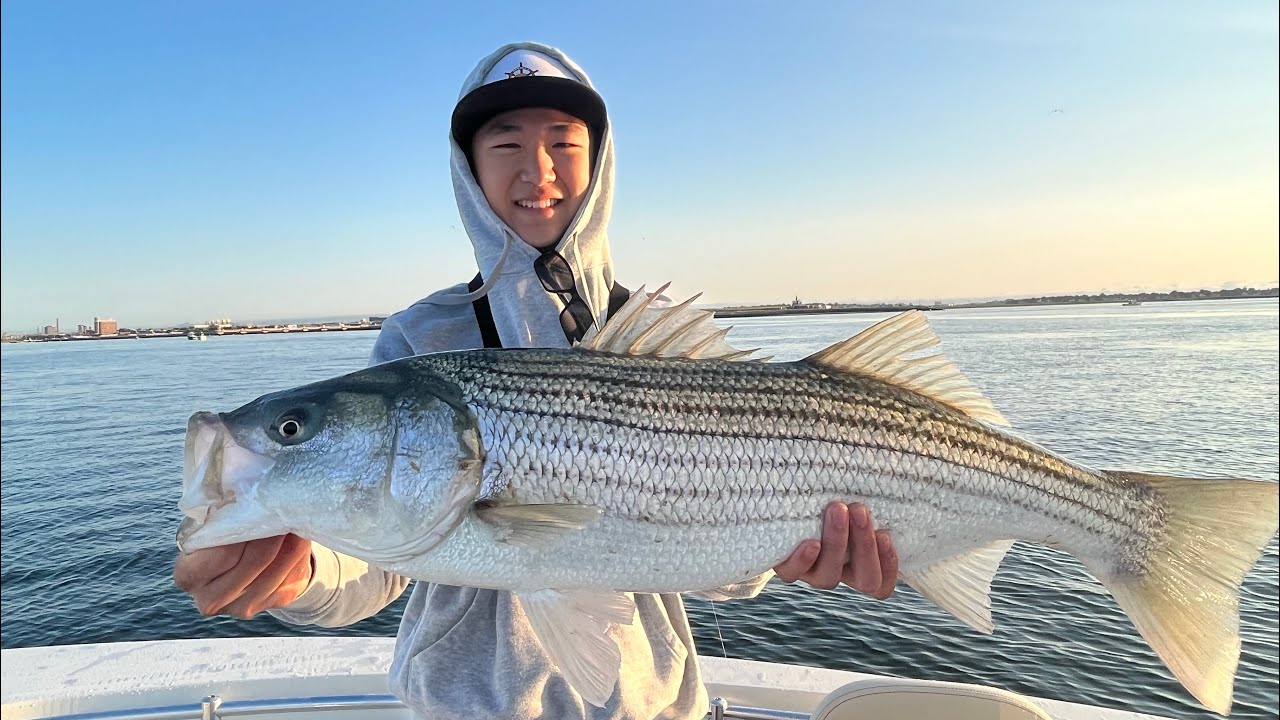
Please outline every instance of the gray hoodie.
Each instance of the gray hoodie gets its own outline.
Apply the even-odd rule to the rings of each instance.
[[[623,651],[619,685],[603,709],[587,704],[557,673],[534,634],[515,596],[506,592],[416,582],[402,619],[390,674],[391,690],[422,718],[702,718],[709,702],[698,669],[690,626],[680,595],[635,595],[636,615],[630,626],[615,626],[611,632]],[[485,292],[503,347],[564,347],[568,343],[558,319],[564,301],[543,289],[531,266],[540,253],[522,240],[493,212],[473,176],[465,154],[451,137],[451,167],[456,200],[486,286],[470,294],[465,283],[436,292],[385,320],[369,361],[375,364],[417,354],[484,346],[471,301]],[[350,624],[374,614],[397,599],[411,581],[313,543],[315,573],[308,589],[288,608],[271,613],[289,623],[334,627]],[[613,140],[608,126],[599,142],[587,199],[556,248],[574,271],[577,287],[600,324],[607,319],[607,296],[614,280],[607,234],[614,182]],[[553,57],[589,86],[590,80],[574,62],[556,49],[532,42],[505,46],[480,62],[465,83],[460,98],[479,85],[497,61],[516,48],[532,49]],[[772,575],[767,573],[754,581],[701,594],[715,600],[754,597]]]

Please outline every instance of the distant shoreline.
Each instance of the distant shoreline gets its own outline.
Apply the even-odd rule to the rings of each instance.
[[[1060,296],[965,303],[909,304],[881,304],[867,305],[845,304],[810,304],[771,306],[736,306],[720,308],[708,308],[719,318],[775,317],[782,316],[901,312],[909,310],[932,311],[955,309],[967,309],[1021,307],[1045,307],[1079,305],[1140,305],[1145,303],[1268,298],[1280,297],[1280,287],[1259,290],[1245,289],[1236,294],[1231,291],[1209,291],[1127,295],[1081,296]]]
[[[126,331],[104,336],[86,335],[61,335],[49,336],[3,337],[3,343],[46,342],[70,342],[128,340],[158,338],[186,338],[190,340],[202,340],[211,337],[223,337],[245,335],[290,334],[380,330],[381,320],[369,322],[297,324],[262,326],[229,326],[211,329],[175,329]]]
[[[968,303],[904,304],[830,304],[818,303],[758,306],[737,306],[707,309],[720,319],[840,314],[902,312],[909,310],[933,311],[959,309],[1115,304],[1140,305],[1144,303],[1269,298],[1280,297],[1280,288],[1255,289],[1245,288],[1237,290],[1202,291],[1149,294],[1115,294],[1087,296],[1054,296]],[[70,342],[185,337],[192,339],[246,335],[339,332],[381,329],[381,318],[359,322],[313,323],[261,326],[229,326],[211,329],[189,328],[128,330],[110,336],[79,335],[29,336],[4,336],[2,343],[39,342]]]

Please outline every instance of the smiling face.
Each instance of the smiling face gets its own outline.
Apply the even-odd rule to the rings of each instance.
[[[590,137],[586,124],[571,115],[548,108],[523,108],[496,115],[476,132],[472,146],[476,178],[488,202],[497,215],[528,244],[539,249],[554,247],[564,234],[583,201],[590,181]]]

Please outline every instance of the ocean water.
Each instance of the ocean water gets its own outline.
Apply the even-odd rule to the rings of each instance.
[[[4,345],[0,359],[2,398],[0,597],[3,647],[175,638],[303,634],[394,635],[403,599],[375,617],[341,630],[294,628],[264,616],[247,622],[201,616],[171,582],[185,421],[195,409],[226,410],[268,392],[362,367],[375,337],[371,331],[274,336]],[[1098,467],[1187,475],[1279,480],[1278,302],[1258,300],[944,311],[929,314],[945,350],[1010,420],[1015,432],[1079,461]],[[1216,717],[1199,706],[1168,673],[1105,591],[1070,556],[1019,543],[1005,560],[992,588],[996,634],[987,637],[968,629],[903,586],[884,603],[845,590],[822,591],[774,582],[755,600],[716,604],[689,598],[700,653],[933,679],[984,683],[1038,696],[1181,717]],[[1277,718],[1277,548],[1274,540],[1244,584],[1241,600],[1243,645],[1232,718]],[[730,338],[743,347],[760,347],[780,360],[798,358],[864,328],[884,315],[738,319]]]

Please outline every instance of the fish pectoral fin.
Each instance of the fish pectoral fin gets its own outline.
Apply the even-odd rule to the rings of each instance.
[[[941,561],[915,572],[902,575],[903,580],[925,597],[973,628],[987,634],[994,632],[994,625],[991,617],[990,590],[992,581],[1001,561],[1014,542],[1010,540],[997,542]]]
[[[529,545],[545,544],[567,532],[585,529],[602,516],[602,510],[597,507],[575,504],[490,504],[480,503],[475,506],[475,512],[479,518],[497,530],[500,542]]]
[[[635,607],[632,596],[621,592],[580,590],[563,591],[547,589],[516,594],[522,608],[547,655],[568,683],[588,702],[597,707],[603,707],[614,691],[620,672],[621,652],[617,642],[608,634],[612,624],[632,624]]]
[[[988,398],[977,389],[950,360],[941,354],[910,358],[906,356],[936,346],[940,341],[929,325],[924,313],[918,310],[911,310],[891,317],[805,358],[804,362],[834,371],[865,375],[899,386],[935,400],[976,419],[1000,425],[1008,425],[1007,421],[994,407]]]

